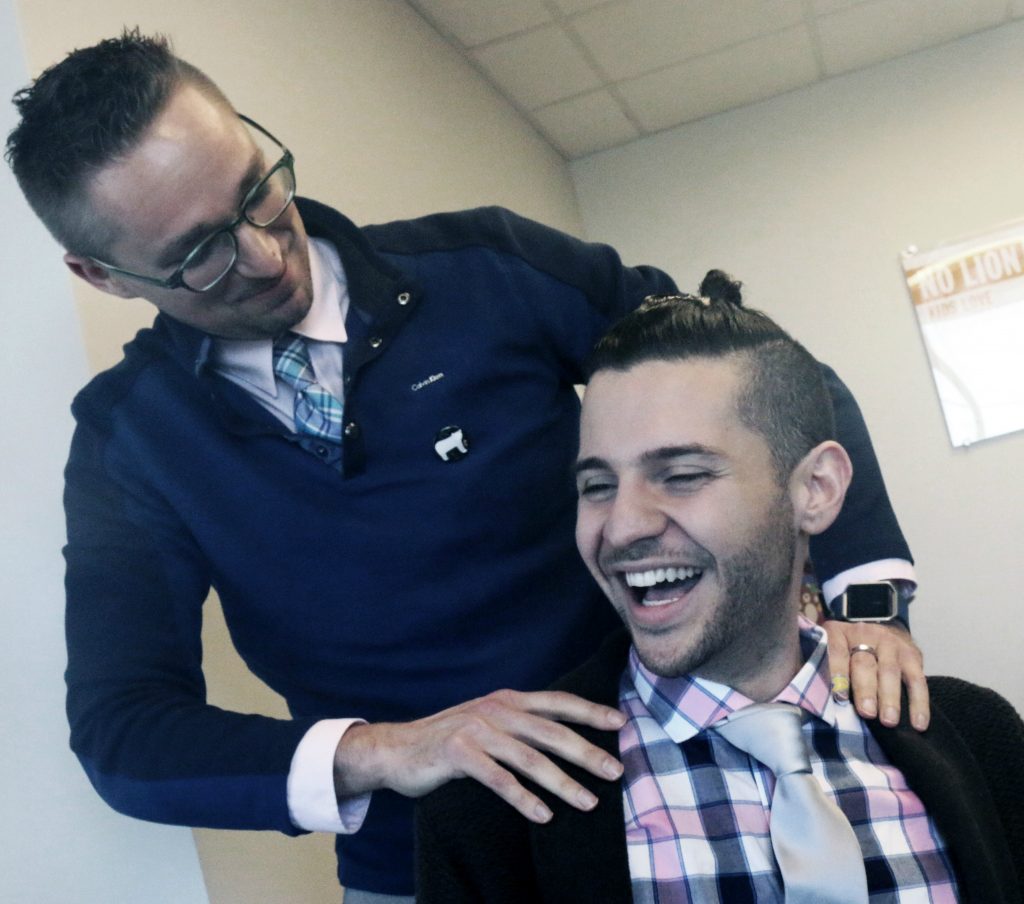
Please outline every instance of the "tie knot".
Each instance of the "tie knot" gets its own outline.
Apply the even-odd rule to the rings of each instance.
[[[810,772],[810,763],[801,728],[802,713],[799,707],[790,704],[768,703],[749,706],[734,713],[713,727],[729,742],[763,764],[778,777],[789,774]]]
[[[312,365],[308,349],[302,337],[292,333],[287,333],[277,339],[273,347],[273,366],[276,375],[296,389],[301,389],[315,381]]]
[[[300,336],[288,332],[276,341],[273,348],[273,364],[275,373],[280,381],[292,387],[295,393],[293,414],[296,432],[341,444],[344,404],[318,383],[305,340]]]

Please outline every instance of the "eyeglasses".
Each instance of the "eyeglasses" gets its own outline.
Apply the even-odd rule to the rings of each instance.
[[[233,269],[238,258],[238,242],[235,231],[244,222],[261,229],[269,227],[284,213],[295,197],[296,185],[293,154],[268,131],[246,116],[238,114],[239,118],[267,138],[284,153],[265,176],[248,191],[239,208],[237,217],[228,225],[207,236],[189,252],[171,276],[166,279],[142,275],[93,258],[94,262],[109,271],[167,289],[185,288],[198,294],[211,290]]]

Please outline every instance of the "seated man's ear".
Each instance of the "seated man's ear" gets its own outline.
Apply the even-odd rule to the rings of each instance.
[[[846,492],[852,478],[852,464],[846,450],[836,442],[830,440],[820,444],[810,451],[795,468],[790,480],[790,491],[797,527],[808,535],[816,535],[827,529],[838,515],[844,501]]]
[[[101,291],[124,298],[136,297],[137,292],[110,271],[90,258],[70,253],[65,253],[63,260],[70,271],[77,276]]]

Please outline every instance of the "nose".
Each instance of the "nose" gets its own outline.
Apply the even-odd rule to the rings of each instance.
[[[605,542],[617,548],[623,548],[638,541],[660,536],[666,529],[668,519],[661,507],[655,494],[642,482],[620,482],[603,529]]]
[[[238,245],[238,258],[236,262],[236,269],[240,275],[258,279],[278,276],[281,272],[283,256],[280,244],[272,232],[268,229],[256,227],[247,222],[243,222],[235,229],[235,235]]]

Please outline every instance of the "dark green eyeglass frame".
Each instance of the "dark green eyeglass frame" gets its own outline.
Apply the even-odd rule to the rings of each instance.
[[[237,114],[240,119],[272,141],[283,152],[281,157],[269,171],[248,191],[239,208],[238,216],[228,225],[214,231],[199,242],[188,254],[169,278],[152,277],[121,268],[93,257],[92,261],[106,270],[162,288],[171,290],[183,288],[198,294],[211,290],[229,274],[237,262],[238,254],[238,245],[235,229],[245,221],[257,228],[266,228],[273,224],[288,208],[294,199],[296,190],[296,183],[294,171],[294,156],[276,137],[253,120],[242,114]],[[185,281],[184,274],[190,263],[198,257],[208,245],[222,234],[229,235],[234,246],[234,255],[223,273],[203,288],[194,288]],[[262,223],[254,222],[247,217],[246,210],[250,202],[270,179],[282,168],[289,170],[292,186],[290,194],[280,212],[272,220]]]

